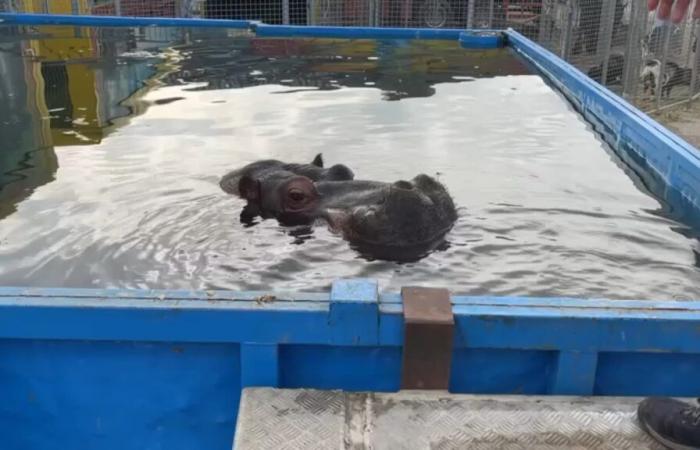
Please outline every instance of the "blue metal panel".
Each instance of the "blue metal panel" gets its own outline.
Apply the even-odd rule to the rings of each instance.
[[[659,124],[625,101],[594,81],[572,66],[513,30],[507,30],[508,43],[533,64],[547,77],[602,134],[616,152],[627,161],[632,160],[644,169],[640,174],[651,180],[656,189],[654,193],[678,209],[688,211],[683,218],[697,226],[700,215],[700,154],[688,143]]]
[[[594,395],[627,395],[631,396],[654,395],[699,397],[700,391],[700,354],[633,352],[627,353],[614,353],[606,352],[600,354],[598,358],[598,368]]]
[[[330,329],[330,340],[333,344],[344,345],[377,345],[379,336],[378,287],[376,280],[354,279],[356,280],[338,280],[333,283],[331,293],[331,301],[328,319],[328,325]]]
[[[204,291],[182,290],[128,289],[62,288],[38,288],[6,286],[0,288],[0,298],[14,298],[30,301],[48,297],[52,299],[50,305],[59,305],[62,299],[72,300],[77,299],[85,299],[84,305],[88,306],[93,303],[97,305],[103,305],[105,300],[126,300],[130,299],[163,301],[168,300],[185,300],[208,301],[223,300],[256,301],[265,295],[270,295],[269,291],[231,291],[209,290]],[[315,293],[309,292],[275,292],[274,298],[275,302],[293,302],[297,304],[304,302],[328,302],[330,297],[328,292]]]
[[[275,344],[263,344],[245,343],[240,346],[241,368],[241,388],[265,386],[270,387],[277,387],[279,384],[279,346]]]
[[[72,339],[183,342],[246,342],[269,343],[299,342],[308,343],[330,343],[331,327],[328,318],[328,303],[293,302],[276,302],[265,304],[253,302],[236,301],[226,302],[170,300],[123,300],[97,301],[45,298],[39,301],[26,298],[10,301],[0,298],[0,338]]]
[[[279,298],[267,303],[260,303],[254,300],[211,300],[208,292],[188,293],[200,300],[169,299],[167,292],[152,292],[153,298],[123,299],[117,294],[91,300],[77,294],[73,297],[52,297],[52,292],[66,293],[61,291],[38,289],[23,292],[27,295],[18,297],[16,289],[0,288],[0,337],[11,338],[118,340],[176,342],[250,342],[276,344],[295,343],[302,344],[379,345],[400,346],[403,340],[401,306],[383,295],[378,314],[366,284],[361,282],[356,290],[341,288],[344,283],[335,283],[334,303],[326,301],[303,301],[307,294],[297,294],[294,300]],[[522,299],[453,297],[456,320],[455,347],[591,351],[640,351],[646,349],[668,352],[677,351],[700,354],[700,310],[698,302],[626,302],[595,300],[588,308],[581,299],[568,306],[560,299]],[[218,293],[221,298],[245,298],[247,293]],[[309,298],[328,298],[328,294],[308,294]],[[357,303],[345,301],[364,292]]]
[[[593,395],[597,366],[598,353],[594,352],[563,351],[559,353],[556,373],[551,392],[552,394],[561,395]]]
[[[552,297],[502,297],[480,296],[452,296],[452,304],[457,305],[510,306],[555,309],[561,311],[585,311],[591,312],[608,310],[612,307],[611,312],[656,314],[660,312],[685,312],[700,311],[700,301],[666,301],[644,300],[616,300],[584,298]],[[383,295],[382,300],[383,304],[393,304],[398,303],[393,296]]]
[[[119,450],[202,449],[230,449],[233,435],[240,391],[238,345],[142,343],[1,340],[0,347],[0,447],[4,450],[53,450],[82,449]]]
[[[280,387],[293,388],[340,389],[354,391],[368,390],[373,391],[398,391],[400,384],[401,356],[401,347],[371,347],[365,346],[351,347],[284,345],[280,350],[281,372]]]
[[[696,313],[660,313],[643,318],[615,311],[612,300],[610,313],[606,315],[605,311],[597,311],[593,314],[570,317],[570,311],[558,312],[554,310],[539,312],[528,308],[506,307],[501,308],[485,307],[454,307],[457,333],[455,347],[557,350],[566,350],[591,352],[602,351],[643,351],[700,353],[700,315]]]
[[[245,20],[199,19],[151,17],[129,17],[107,16],[75,15],[43,14],[0,13],[0,23],[23,25],[62,25],[77,26],[132,27],[144,26],[167,27],[206,27],[244,29],[249,28],[253,22]]]
[[[492,394],[514,394],[543,395],[549,392],[553,374],[556,369],[556,351],[531,351],[483,348],[457,349],[453,355],[450,384],[449,388],[451,392],[463,393]]]

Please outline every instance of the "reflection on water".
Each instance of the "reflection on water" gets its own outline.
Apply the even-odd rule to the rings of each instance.
[[[136,36],[132,30],[97,30],[68,27],[48,27],[20,32],[16,27],[0,27],[0,135],[3,139],[0,154],[0,219],[14,212],[18,204],[38,187],[53,180],[59,165],[53,147],[98,144],[112,129],[112,120],[130,115],[134,110],[120,103],[140,88],[144,81],[156,73],[152,59],[129,60],[115,57],[131,50],[163,46],[176,37],[173,32],[159,33],[158,39],[147,40],[144,35]]]
[[[189,58],[183,61],[182,70],[169,75],[168,80],[201,81],[207,84],[197,89],[225,89],[274,84],[289,85],[290,89],[279,93],[291,93],[308,86],[323,90],[334,90],[343,87],[372,87],[381,90],[384,100],[433,96],[437,83],[457,83],[485,77],[525,74],[530,73],[521,62],[504,51],[465,52],[455,43],[437,42],[312,39],[272,39],[258,38],[233,40],[209,38],[194,41],[185,52]]]
[[[663,204],[641,192],[633,176],[595,137],[571,107],[507,51],[463,51],[454,43],[432,42],[259,39],[224,31],[138,29],[102,30],[50,27],[22,30],[0,27],[0,123],[3,138],[0,162],[0,284],[37,286],[266,289],[324,289],[336,277],[375,277],[383,289],[396,291],[403,284],[445,285],[457,292],[480,294],[555,295],[640,298],[688,298],[700,295],[694,232],[664,216]],[[305,162],[321,151],[328,163],[347,163],[359,177],[393,182],[422,172],[438,177],[449,189],[460,209],[460,218],[448,237],[449,246],[416,263],[404,264],[365,260],[327,229],[289,230],[269,220],[245,229],[237,220],[242,203],[220,191],[217,180],[224,172],[262,157]]]

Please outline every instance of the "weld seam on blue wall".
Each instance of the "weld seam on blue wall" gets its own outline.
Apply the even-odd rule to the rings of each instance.
[[[128,27],[144,26],[167,27],[199,27],[249,29],[254,22],[245,20],[203,19],[185,18],[137,17],[98,16],[86,15],[25,14],[13,13],[0,13],[0,23],[23,25],[58,25],[81,26]]]

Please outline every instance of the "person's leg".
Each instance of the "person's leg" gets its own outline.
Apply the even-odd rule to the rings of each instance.
[[[644,430],[655,439],[667,447],[676,450],[683,450],[700,449],[700,406],[690,404],[669,398],[651,397],[641,402],[638,408],[638,418]]]

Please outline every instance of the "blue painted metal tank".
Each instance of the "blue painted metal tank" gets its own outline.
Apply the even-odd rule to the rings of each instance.
[[[225,449],[231,446],[241,388],[249,386],[296,387],[354,390],[393,391],[399,389],[403,338],[402,300],[399,294],[379,294],[374,280],[336,280],[330,292],[310,293],[0,288],[0,449]],[[700,380],[700,302],[617,301],[553,298],[451,297],[455,322],[450,391],[464,393],[612,395],[698,395]],[[461,39],[463,45],[509,45],[531,63],[597,127],[620,155],[644,164],[653,178],[657,193],[695,218],[700,210],[700,159],[690,146],[563,61],[515,32],[477,35],[449,30],[443,32],[401,31],[403,38]],[[142,18],[136,19],[0,14],[5,23],[125,26],[216,26],[249,28],[275,35],[296,34],[344,37],[374,37],[389,32],[372,29],[279,28],[242,22]]]

